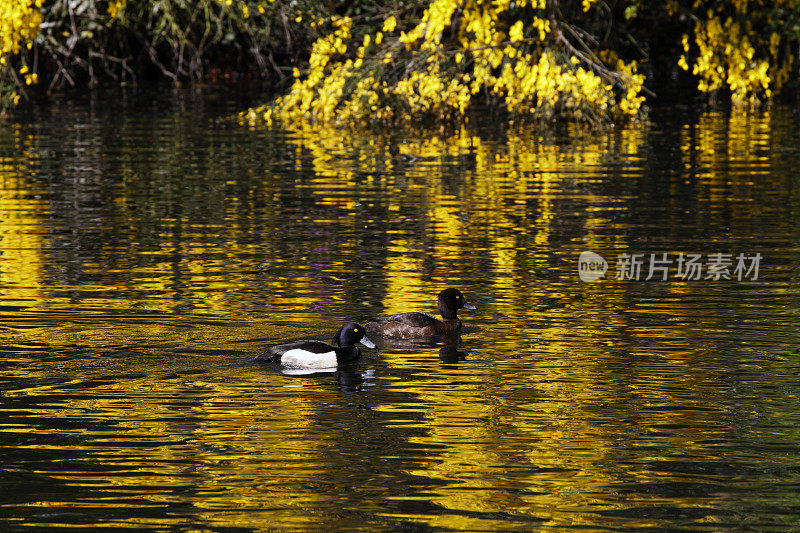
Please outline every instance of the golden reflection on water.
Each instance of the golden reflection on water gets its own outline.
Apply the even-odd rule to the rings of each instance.
[[[87,457],[86,470],[41,469],[40,474],[100,494],[103,482],[121,493],[143,496],[156,508],[189,501],[195,520],[209,527],[341,526],[358,513],[458,530],[580,525],[665,526],[658,517],[595,514],[597,510],[628,510],[634,484],[687,480],[686,475],[657,468],[665,458],[711,461],[708,441],[734,446],[731,392],[720,381],[725,350],[736,343],[725,322],[749,316],[747,307],[730,309],[729,287],[685,282],[639,285],[610,281],[580,284],[575,266],[579,252],[699,252],[704,238],[729,246],[732,234],[746,247],[753,205],[774,195],[771,115],[707,113],[680,130],[677,157],[686,172],[667,179],[663,201],[647,206],[666,213],[657,227],[635,232],[648,214],[639,203],[646,194],[649,129],[641,127],[556,142],[522,130],[491,141],[464,129],[449,136],[392,139],[309,126],[287,133],[284,168],[266,167],[233,175],[220,161],[172,189],[168,177],[145,172],[128,161],[103,191],[98,247],[78,258],[79,280],[57,274],[76,265],[58,263],[53,224],[54,196],[13,157],[0,166],[0,304],[22,306],[35,327],[6,331],[1,338],[21,344],[40,342],[61,354],[78,345],[83,356],[37,364],[4,371],[4,376],[31,382],[4,392],[9,401],[39,400],[12,429],[18,434],[58,436],[50,451],[79,452]],[[369,354],[355,377],[361,393],[348,396],[329,378],[299,378],[236,364],[264,344],[293,335],[330,334],[341,321],[410,310],[434,311],[437,290],[449,285],[461,287],[480,310],[462,313],[464,361],[452,364],[437,360],[438,348],[402,347]],[[734,505],[712,495],[668,499],[672,510]],[[637,492],[636,506],[659,505],[668,497]],[[156,525],[158,518],[138,515],[117,524]],[[37,322],[50,311],[65,321],[60,327]],[[18,128],[14,142],[23,147],[38,143]],[[94,422],[65,429],[54,420]],[[111,471],[92,471],[91,461],[103,461]],[[753,291],[780,291],[754,282]]]
[[[26,180],[26,172],[29,159],[33,156],[36,139],[24,134],[18,127],[12,130],[16,149],[21,158],[0,157],[0,286],[2,290],[0,298],[6,305],[40,305],[43,301],[45,237],[47,233],[46,222],[48,213],[47,204],[39,195],[43,192],[35,185]]]

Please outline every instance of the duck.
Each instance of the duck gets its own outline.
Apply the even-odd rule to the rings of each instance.
[[[332,341],[337,347],[319,340],[301,340],[279,344],[268,347],[251,361],[262,363],[278,363],[286,368],[303,369],[321,369],[334,368],[340,365],[354,361],[361,357],[361,353],[355,343],[360,343],[369,348],[375,348],[375,344],[368,338],[364,327],[354,322],[350,322],[343,325],[334,335]]]
[[[457,315],[459,309],[477,310],[475,306],[467,302],[463,294],[458,289],[448,288],[441,291],[438,295],[438,309],[443,319],[439,319],[430,313],[412,312],[375,317],[365,323],[366,332],[379,334],[384,336],[405,339],[427,337],[441,334],[460,329],[462,325]]]

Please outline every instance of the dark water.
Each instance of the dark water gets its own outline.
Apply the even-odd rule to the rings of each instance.
[[[465,131],[443,136],[354,134],[320,127],[271,132],[223,119],[245,104],[229,94],[108,95],[21,113],[0,131],[0,529],[31,531],[56,528],[238,531],[339,529],[468,531],[591,530],[797,530],[800,526],[800,370],[798,260],[800,256],[800,130],[795,112],[779,107],[751,114],[655,109],[652,124],[599,135],[546,137],[527,131]],[[433,311],[438,290],[459,286],[479,310],[460,313],[466,326],[459,337],[369,351],[355,366],[307,376],[246,364],[267,343],[307,336],[328,337],[345,321],[405,310]],[[608,261],[606,280],[580,281],[577,256],[592,250]],[[676,273],[680,255],[700,254],[701,279],[680,279]],[[644,254],[639,279],[616,279],[623,254]],[[719,253],[729,263],[716,280],[707,267]],[[749,267],[760,253],[759,273],[736,271],[739,253]],[[667,280],[649,264],[667,254]]]

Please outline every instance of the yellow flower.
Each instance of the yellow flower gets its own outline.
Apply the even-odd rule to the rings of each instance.
[[[519,41],[523,39],[523,23],[520,19],[509,29],[509,36],[511,41],[514,42]]]
[[[405,120],[425,116],[437,120],[465,120],[474,94],[487,94],[514,114],[549,120],[560,114],[580,120],[598,121],[602,117],[640,114],[644,78],[636,72],[636,63],[618,63],[613,76],[599,75],[581,67],[580,58],[552,54],[546,45],[530,48],[510,45],[536,36],[544,42],[551,30],[548,18],[533,17],[529,28],[519,19],[508,28],[503,22],[521,6],[543,9],[545,0],[493,0],[489,2],[465,2],[461,0],[431,0],[416,26],[393,37],[405,45],[412,62],[418,68],[407,72],[376,66],[374,61],[393,62],[394,45],[381,51],[370,43],[382,44],[384,33],[397,31],[397,19],[393,15],[386,19],[380,32],[364,35],[361,43],[354,42],[351,32],[352,20],[345,18],[332,20],[333,31],[314,42],[308,68],[302,79],[297,71],[290,92],[270,106],[269,118],[286,122],[309,121],[336,123],[353,123],[388,120]],[[446,68],[448,56],[457,66],[462,64],[469,50],[471,68],[468,73],[459,68]],[[617,59],[612,54],[605,54],[604,62],[612,66]],[[354,53],[342,59],[337,55],[346,53],[349,44]],[[763,83],[763,76],[753,75],[754,82]],[[453,38],[456,42],[445,45],[442,40]],[[384,77],[388,72],[396,73],[397,78]],[[740,60],[748,54],[746,49],[738,56]],[[596,0],[588,0],[583,6],[593,5]],[[267,116],[262,110],[253,116]]]
[[[383,32],[390,32],[394,31],[397,22],[395,17],[396,16],[392,15],[384,21],[384,23],[382,29]]]
[[[107,8],[108,13],[111,18],[115,18],[118,16],[119,12],[126,4],[126,0],[119,0],[115,1],[110,1]]]

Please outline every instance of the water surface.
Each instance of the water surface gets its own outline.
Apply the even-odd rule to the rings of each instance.
[[[797,184],[800,138],[795,113],[779,107],[753,114],[655,109],[652,124],[602,134],[543,136],[524,130],[497,131],[478,128],[434,137],[396,133],[386,136],[313,128],[272,131],[226,119],[248,102],[228,93],[153,94],[144,92],[57,103],[21,113],[0,130],[0,529],[32,531],[62,527],[229,531],[342,529],[475,531],[586,530],[790,530],[800,528],[800,360],[797,328],[800,203]],[[328,373],[294,375],[246,362],[268,343],[303,337],[328,338],[346,321],[407,310],[435,311],[435,294],[448,285],[460,288],[479,311],[460,313],[466,328],[457,336],[371,350],[357,364]],[[648,276],[650,254],[676,261],[680,254],[731,254],[730,278],[679,279],[673,261],[666,280]],[[578,276],[578,255],[590,250],[608,260],[606,278],[585,284]],[[621,254],[645,254],[640,279],[616,279]],[[737,255],[761,255],[758,274],[736,279]]]

